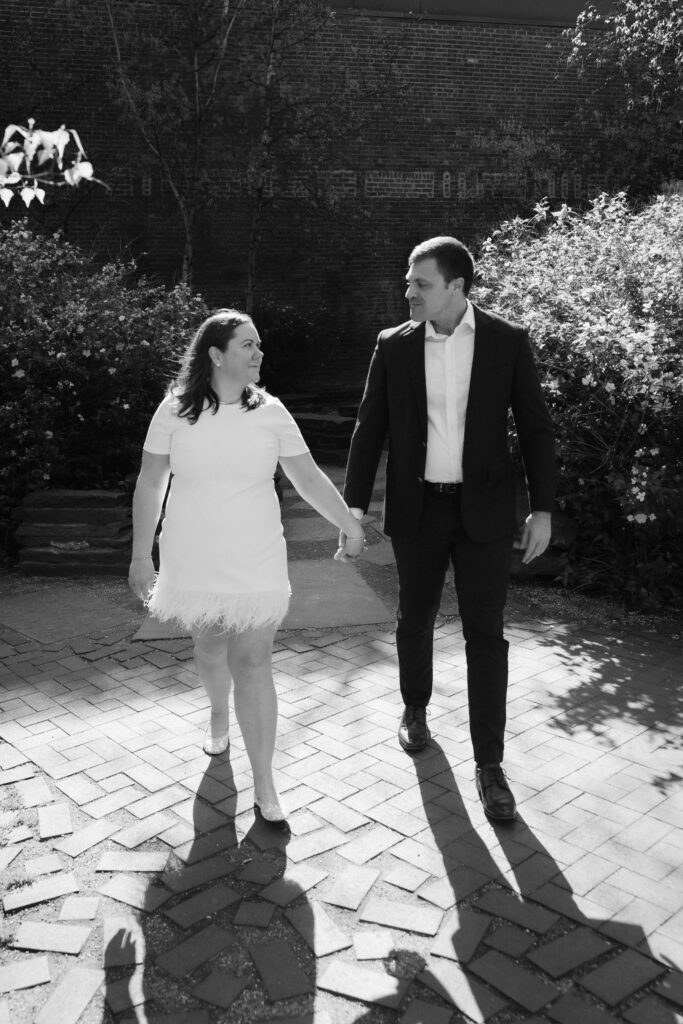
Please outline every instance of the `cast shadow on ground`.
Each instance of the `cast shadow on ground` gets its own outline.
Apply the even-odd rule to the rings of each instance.
[[[286,969],[288,1007],[299,1006],[298,1013],[311,1012],[315,986],[315,959],[284,915],[285,905],[296,898],[300,916],[308,905],[294,882],[284,884],[281,877],[287,872],[287,836],[248,813],[238,815],[233,771],[228,754],[211,758],[196,791],[192,812],[194,835],[171,855],[167,869],[159,876],[140,884],[139,911],[128,910],[105,920],[104,962],[106,983],[103,1024],[124,1020],[144,1024],[156,1015],[183,1012],[186,1024],[206,1024],[232,1008],[243,1020],[270,1016],[278,999],[283,965]],[[220,818],[214,806],[220,796]]]
[[[670,639],[656,636],[632,635],[618,631],[609,634],[567,628],[559,638],[554,632],[537,634],[535,640],[540,648],[551,647],[571,685],[557,685],[551,677],[547,689],[558,712],[553,721],[554,726],[571,738],[584,731],[598,737],[602,746],[618,751],[623,744],[634,743],[647,750],[647,761],[653,765],[653,784],[664,794],[679,786],[683,772],[680,755],[680,738],[683,721],[683,690],[679,684],[683,665],[683,649]],[[535,686],[543,690],[543,672],[534,677]]]
[[[510,999],[521,1004],[528,1013],[539,1013],[550,1003],[555,1010],[561,1003],[579,1019],[585,994],[585,1018],[590,1016],[592,1000],[611,997],[598,974],[587,980],[594,969],[622,952],[631,970],[655,980],[666,973],[666,968],[651,957],[644,932],[637,924],[612,923],[585,915],[577,904],[570,885],[561,868],[520,815],[514,823],[473,825],[444,750],[435,740],[413,761],[434,843],[448,872],[431,890],[430,898],[443,909],[456,905],[447,912],[432,949],[435,955],[417,979],[452,1001],[473,1020],[481,1021],[498,1012]],[[581,949],[574,964],[570,952],[550,943],[571,930],[578,930],[574,947]],[[661,1000],[657,1000],[661,1024],[675,1024],[676,1014]],[[577,970],[585,977],[585,988],[567,992],[566,982]],[[513,960],[525,963],[529,975],[515,987]],[[506,999],[500,999],[496,984],[508,977]],[[615,1003],[604,1010],[614,1011]]]

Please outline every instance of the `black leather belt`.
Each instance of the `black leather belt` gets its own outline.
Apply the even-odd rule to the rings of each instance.
[[[424,480],[425,489],[437,494],[444,495],[452,495],[457,493],[463,485],[460,483],[448,482],[444,483],[428,481]]]

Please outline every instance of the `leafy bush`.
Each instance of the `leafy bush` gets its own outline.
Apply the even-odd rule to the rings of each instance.
[[[31,231],[24,222],[15,222],[0,231],[0,359],[7,372],[0,403],[0,430],[3,440],[0,458],[0,508],[3,518],[29,489],[51,487],[84,489],[116,487],[137,468],[148,420],[176,368],[178,356],[207,312],[203,302],[180,286],[170,291],[135,278],[133,265],[111,264],[99,268],[58,236],[46,237]]]
[[[639,211],[632,211],[623,193],[610,197],[602,194],[582,216],[565,207],[553,214],[541,203],[532,219],[507,221],[484,243],[478,267],[481,284],[477,291],[481,302],[528,326],[539,357],[545,392],[556,424],[561,464],[560,503],[575,519],[580,530],[573,552],[570,582],[618,596],[628,605],[651,609],[683,604],[683,222],[683,195],[661,196]]]

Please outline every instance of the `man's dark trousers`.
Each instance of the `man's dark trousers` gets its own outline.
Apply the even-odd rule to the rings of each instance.
[[[452,494],[435,494],[426,488],[419,533],[411,542],[392,540],[399,578],[399,608],[396,634],[401,694],[406,705],[427,706],[431,698],[433,673],[433,633],[448,565],[452,563],[466,649],[469,722],[475,760],[478,765],[501,763],[503,759],[508,671],[508,644],[503,635],[503,618],[509,580],[512,536],[481,543],[471,541],[462,527],[460,512],[460,487]]]

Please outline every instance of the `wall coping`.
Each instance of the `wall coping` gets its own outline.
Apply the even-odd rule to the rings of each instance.
[[[585,0],[331,0],[331,5],[340,12],[351,15],[410,20],[511,24],[517,24],[542,27],[573,27],[580,12],[586,5]],[[608,13],[612,7],[611,0],[592,0],[599,12]],[[458,11],[447,10],[457,5]]]

